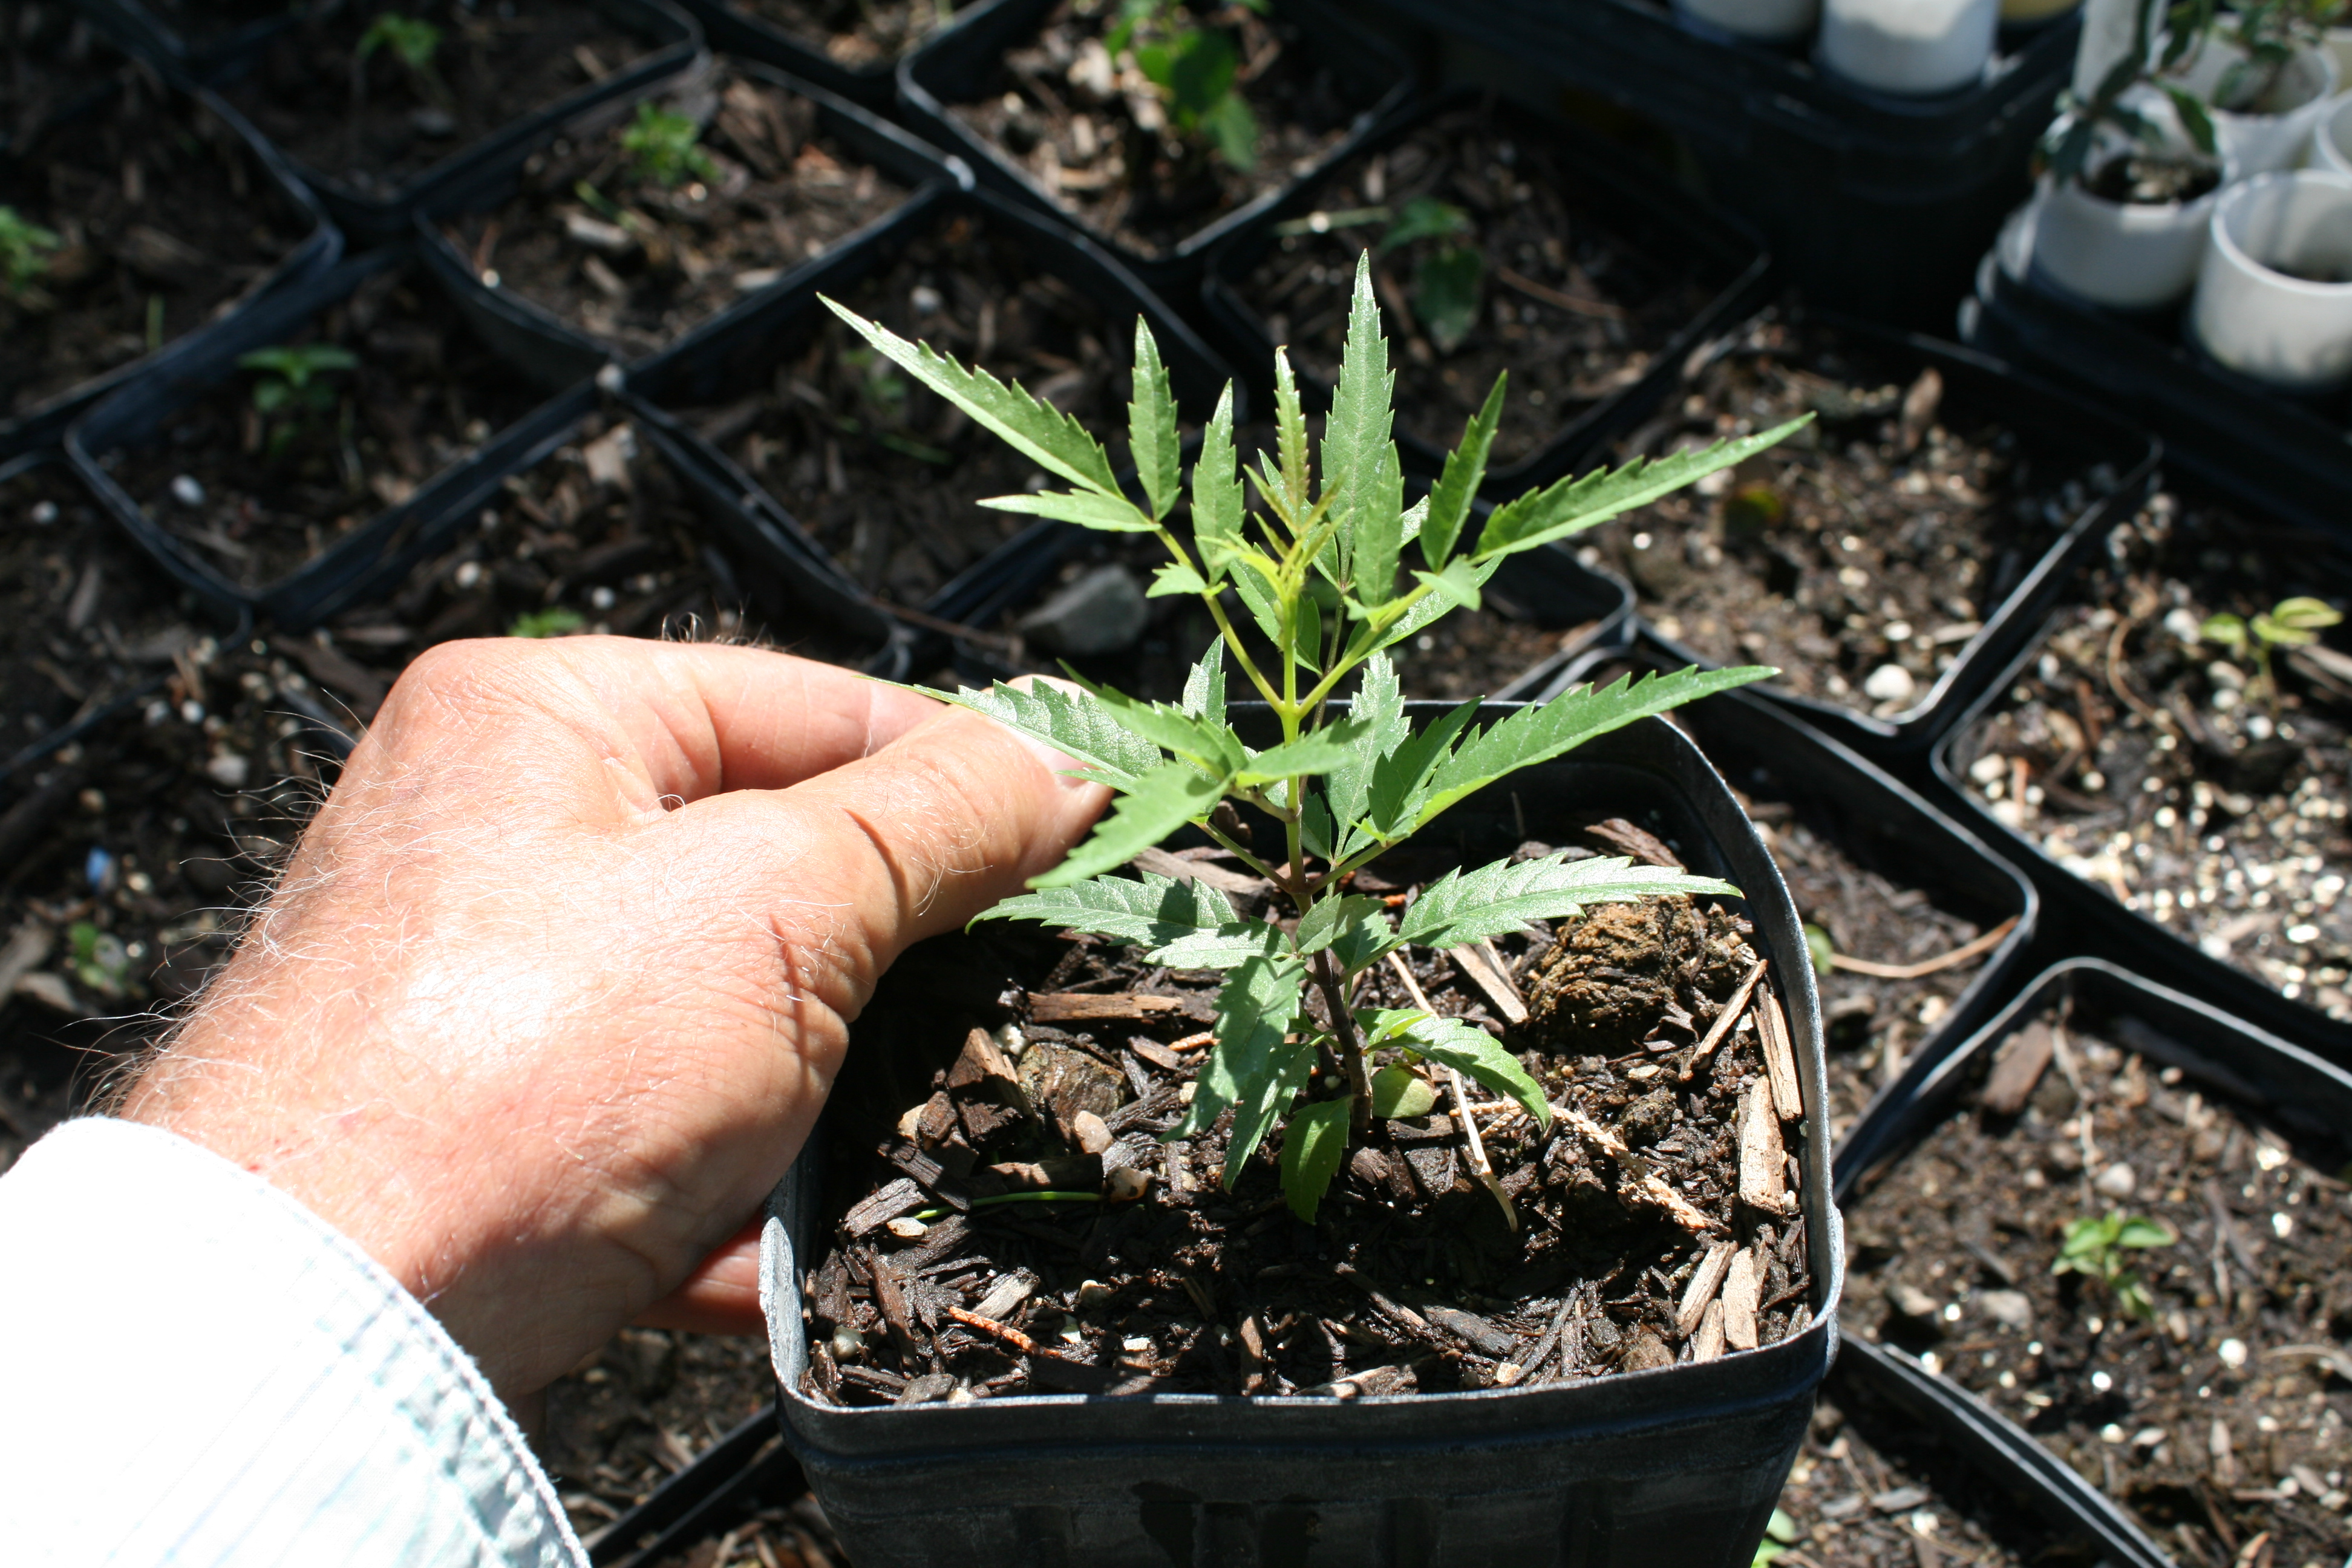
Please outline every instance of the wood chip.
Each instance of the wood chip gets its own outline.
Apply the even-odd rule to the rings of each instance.
[[[1725,1349],[1724,1307],[1720,1299],[1708,1302],[1693,1340],[1693,1362],[1703,1363],[1720,1358]]]
[[[1432,1306],[1423,1314],[1427,1321],[1454,1334],[1486,1355],[1496,1357],[1507,1355],[1517,1347],[1518,1337],[1504,1331],[1481,1317],[1463,1310],[1443,1306]]]
[[[1174,998],[1129,993],[1051,993],[1031,997],[1031,1017],[1034,1022],[1049,1024],[1103,1019],[1137,1020],[1181,1010],[1182,1005]]]
[[[947,1074],[946,1086],[950,1093],[979,1092],[1027,1111],[1027,1099],[1020,1084],[1017,1068],[989,1032],[976,1027],[969,1031],[963,1048]]]
[[[2046,1022],[2036,1019],[2012,1033],[1998,1048],[1980,1100],[1984,1110],[2000,1117],[2014,1116],[2021,1110],[2053,1058],[2055,1037]]]
[[[1722,1332],[1725,1342],[1734,1350],[1754,1350],[1759,1344],[1759,1310],[1762,1279],[1759,1258],[1754,1248],[1739,1250],[1727,1272],[1719,1302],[1722,1311]]]
[[[1178,1052],[1146,1037],[1135,1036],[1129,1038],[1128,1048],[1141,1060],[1168,1072],[1184,1073],[1190,1069],[1190,1063]]]
[[[1664,842],[1652,834],[1623,818],[1612,818],[1584,828],[1585,835],[1599,840],[1620,852],[1644,863],[1679,870],[1686,869],[1684,864]]]
[[[1551,1106],[1556,1117],[1590,1145],[1617,1162],[1624,1179],[1620,1191],[1656,1208],[1696,1235],[1705,1236],[1722,1230],[1722,1226],[1691,1204],[1685,1197],[1654,1174],[1634,1175],[1627,1145],[1614,1133],[1578,1110],[1556,1105]]]
[[[1482,945],[1447,949],[1447,955],[1458,969],[1496,1009],[1510,1025],[1525,1024],[1530,1015],[1506,967]]]
[[[1769,966],[1767,961],[1759,959],[1743,978],[1720,1010],[1707,1031],[1679,1071],[1679,1081],[1688,1082],[1696,1070],[1708,1060],[1722,1042],[1732,1032],[1748,1004],[1750,994]]]
[[[1778,1114],[1782,1121],[1801,1121],[1803,1114],[1802,1093],[1787,1019],[1777,996],[1769,987],[1762,987],[1756,994],[1756,1011],[1763,1057]]]
[[[1709,1248],[1694,1272],[1678,1307],[1676,1326],[1679,1335],[1687,1339],[1692,1335],[1714,1300],[1738,1248],[1731,1242],[1717,1242]]]
[[[1780,1130],[1780,1120],[1771,1104],[1769,1089],[1761,1083],[1751,1085],[1742,1098],[1739,1113],[1739,1199],[1751,1207],[1778,1217],[1789,1212],[1786,1194],[1785,1154]]]
[[[903,1367],[913,1367],[927,1348],[927,1342],[917,1329],[906,1294],[906,1283],[892,1264],[877,1256],[868,1255],[866,1260],[871,1278],[875,1302],[888,1327]]]

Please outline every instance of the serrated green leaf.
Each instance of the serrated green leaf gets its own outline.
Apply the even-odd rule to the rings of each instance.
[[[1233,438],[1234,391],[1229,382],[1203,435],[1202,446],[1192,472],[1192,519],[1202,567],[1213,584],[1223,577],[1232,553],[1243,547],[1244,500]]]
[[[1303,667],[1319,671],[1322,642],[1322,606],[1313,594],[1303,594],[1297,602],[1292,624],[1293,640],[1293,656]]]
[[[1428,795],[1418,805],[1413,825],[1417,828],[1475,791],[1523,768],[1557,757],[1599,735],[1712,694],[1770,677],[1778,671],[1762,666],[1708,671],[1694,668],[1664,676],[1647,674],[1637,680],[1621,679],[1601,690],[1580,686],[1544,704],[1522,709],[1485,731],[1472,729],[1431,774]]]
[[[1180,485],[1178,419],[1172,388],[1154,338],[1143,316],[1137,315],[1133,384],[1129,414],[1131,454],[1155,520],[1165,518],[1178,499]]]
[[[1222,726],[1226,723],[1226,687],[1223,662],[1224,645],[1221,637],[1211,642],[1200,660],[1188,674],[1181,706],[1184,712],[1209,724]]]
[[[1137,879],[1106,876],[1006,899],[979,918],[1029,920],[1060,929],[1076,930],[1154,947],[1238,924],[1240,919],[1223,892],[1204,883],[1181,881],[1143,871]]]
[[[1229,1193],[1235,1186],[1249,1160],[1278,1118],[1286,1112],[1308,1084],[1316,1056],[1311,1043],[1303,1039],[1278,1045],[1281,1059],[1277,1072],[1234,1102],[1233,1121],[1229,1128],[1227,1152],[1221,1172],[1221,1184]]]
[[[1128,789],[1164,761],[1159,748],[1139,738],[1117,721],[1103,703],[1090,693],[1041,681],[1025,690],[999,682],[985,691],[967,688],[953,693],[925,688],[913,688],[926,695],[987,716],[1013,730],[1049,744],[1086,766],[1090,777],[1118,789]]]
[[[1451,611],[1454,605],[1442,595],[1431,595],[1418,601],[1395,623],[1377,638],[1377,647],[1386,648],[1405,641]],[[1498,554],[1484,561],[1468,563],[1472,580],[1481,590],[1508,557]],[[1455,563],[1467,559],[1457,556]]]
[[[1498,862],[1465,873],[1455,870],[1425,889],[1406,912],[1398,930],[1402,939],[1421,946],[1447,949],[1506,934],[1532,921],[1576,917],[1593,904],[1631,901],[1668,893],[1738,895],[1738,889],[1719,880],[1612,857],[1570,861],[1552,856],[1520,863]]]
[[[1516,552],[1577,533],[1626,511],[1655,500],[1706,475],[1731,467],[1776,444],[1814,418],[1809,414],[1768,431],[1655,460],[1636,458],[1621,467],[1568,479],[1506,503],[1489,515],[1475,552],[1481,559]]]
[[[1402,481],[1396,445],[1390,441],[1376,454],[1370,483],[1359,492],[1349,513],[1352,542],[1349,551],[1349,571],[1357,601],[1368,609],[1385,605],[1395,597],[1397,574],[1402,545]]]
[[[1006,385],[986,371],[966,367],[924,345],[908,342],[821,294],[824,304],[893,363],[1045,468],[1082,489],[1108,497],[1119,492],[1102,446],[1074,418],[1036,399],[1017,384]]]
[[[1328,804],[1321,792],[1309,791],[1302,812],[1300,826],[1302,843],[1309,853],[1328,860],[1334,859],[1334,825]]]
[[[1325,776],[1330,811],[1342,833],[1365,816],[1376,760],[1394,751],[1411,733],[1404,717],[1402,692],[1391,659],[1376,651],[1363,663],[1355,697],[1349,708],[1350,718],[1367,725],[1364,739],[1343,762],[1327,771]]]
[[[1212,586],[1191,564],[1171,562],[1159,567],[1145,597],[1202,595],[1209,592]]]
[[[1117,802],[1114,809],[1058,868],[1029,881],[1033,890],[1062,887],[1116,869],[1189,822],[1206,816],[1223,795],[1223,781],[1206,776],[1188,762],[1168,762],[1142,776]]]
[[[1235,772],[1234,784],[1245,787],[1307,774],[1319,774],[1349,760],[1353,750],[1369,730],[1367,722],[1351,718],[1260,752]]]
[[[1506,398],[1507,371],[1499,372],[1480,410],[1466,425],[1461,442],[1446,458],[1441,477],[1427,500],[1428,513],[1421,530],[1420,543],[1423,559],[1433,571],[1444,568],[1484,479],[1486,468]]]
[[[1447,247],[1422,258],[1415,268],[1412,307],[1439,353],[1449,353],[1459,347],[1477,323],[1483,294],[1486,264],[1480,250],[1465,247]]]
[[[1343,574],[1355,571],[1354,551],[1359,547],[1364,524],[1382,512],[1382,498],[1373,492],[1381,486],[1383,454],[1393,457],[1391,437],[1393,378],[1388,368],[1386,342],[1370,279],[1370,258],[1368,251],[1360,254],[1340,367],[1321,445],[1321,466],[1325,492],[1336,492],[1343,521],[1339,556]],[[1359,595],[1373,592],[1357,572]]]
[[[1342,1100],[1316,1102],[1300,1108],[1286,1121],[1281,1166],[1284,1189],[1288,1206],[1301,1220],[1313,1225],[1322,1199],[1338,1172],[1347,1151],[1351,1118],[1351,1101]]]
[[[1233,570],[1231,580],[1255,623],[1269,642],[1279,644],[1281,640],[1281,606],[1267,568],[1255,555],[1238,555],[1232,558]]]
[[[1255,920],[1241,920],[1215,930],[1189,933],[1145,954],[1146,962],[1178,970],[1231,970],[1254,958],[1273,958],[1291,952],[1290,940],[1277,928]]]
[[[1275,353],[1277,457],[1282,498],[1295,523],[1307,511],[1309,483],[1307,436],[1297,382],[1285,348],[1277,347]]]
[[[1083,492],[1046,491],[982,499],[975,503],[982,508],[1045,518],[1102,531],[1149,532],[1156,527],[1151,518],[1121,496]]]
[[[1381,920],[1385,909],[1378,899],[1351,895],[1318,900],[1299,920],[1293,936],[1297,950],[1302,956],[1310,955],[1330,946],[1355,925],[1367,919]]]
[[[1457,558],[1448,563],[1443,572],[1433,574],[1424,571],[1415,571],[1413,576],[1431,589],[1433,596],[1440,600],[1449,608],[1476,609],[1480,607],[1483,585],[1475,563],[1466,559]]]
[[[1486,1031],[1454,1019],[1423,1015],[1397,1032],[1394,1037],[1426,1058],[1464,1073],[1487,1088],[1517,1102],[1548,1131],[1552,1119],[1550,1107],[1539,1085],[1505,1047]]]
[[[1218,995],[1210,1055],[1197,1075],[1194,1098],[1184,1117],[1168,1135],[1171,1140],[1193,1136],[1208,1130],[1224,1110],[1259,1096],[1286,1065],[1289,1054],[1285,1042],[1301,1005],[1305,968],[1294,956],[1254,956],[1229,973]]]
[[[1087,688],[1116,723],[1158,746],[1196,763],[1204,771],[1223,779],[1232,774],[1247,762],[1246,750],[1227,726],[1188,714],[1181,707],[1139,701],[1117,691],[1087,683]]]
[[[1380,838],[1394,841],[1412,829],[1421,804],[1428,795],[1431,775],[1446,756],[1449,747],[1477,710],[1475,700],[1460,705],[1374,761],[1366,818]]]

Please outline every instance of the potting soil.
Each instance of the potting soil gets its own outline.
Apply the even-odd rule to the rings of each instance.
[[[867,69],[893,63],[953,18],[956,0],[734,0],[739,8],[816,47],[837,65],[852,69]]]
[[[1793,1568],[2088,1568],[2092,1557],[2050,1533],[1904,1414],[1863,1399],[1849,1378],[1835,1397],[1823,1394],[1780,1500],[1774,1533],[1767,1536],[1772,1560]]]

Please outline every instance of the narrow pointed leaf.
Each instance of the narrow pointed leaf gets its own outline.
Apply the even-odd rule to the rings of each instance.
[[[1204,775],[1187,762],[1169,762],[1143,776],[1118,800],[1112,813],[1097,825],[1093,834],[1057,868],[1028,883],[1034,890],[1062,887],[1116,869],[1189,822],[1206,816],[1223,795],[1223,782]]]
[[[1234,1118],[1229,1130],[1226,1155],[1221,1172],[1221,1184],[1228,1193],[1234,1188],[1248,1162],[1272,1127],[1307,1086],[1316,1057],[1311,1044],[1304,1040],[1286,1042],[1276,1047],[1282,1054],[1278,1069],[1271,1079],[1251,1087],[1249,1091],[1235,1100]]]
[[[1705,476],[1733,466],[1774,445],[1813,419],[1810,414],[1770,430],[1656,460],[1636,458],[1621,467],[1565,479],[1498,507],[1488,518],[1475,549],[1480,559],[1519,552],[1570,535],[1657,500]]]
[[[1106,496],[1118,493],[1105,449],[1077,421],[1037,399],[1017,385],[1006,385],[984,370],[968,368],[922,344],[911,342],[822,295],[823,302],[885,356],[1045,468],[1076,485]]]
[[[1309,481],[1307,435],[1295,376],[1284,348],[1276,347],[1276,426],[1277,458],[1283,498],[1293,517],[1302,515],[1307,510]]]
[[[1505,400],[1507,371],[1499,373],[1479,412],[1467,423],[1461,443],[1447,458],[1440,479],[1428,499],[1428,515],[1421,529],[1420,542],[1423,556],[1432,570],[1442,570],[1446,564],[1484,479],[1485,471]]]
[[[1385,908],[1378,899],[1354,895],[1319,900],[1299,920],[1293,938],[1301,955],[1310,955],[1329,946],[1361,921],[1381,918]]]
[[[1047,491],[983,499],[975,503],[982,508],[1049,519],[1102,531],[1150,532],[1155,526],[1151,519],[1121,495],[1085,492]]]
[[[1379,307],[1371,287],[1370,253],[1360,253],[1352,290],[1340,371],[1321,444],[1321,466],[1325,493],[1337,492],[1342,513],[1360,521],[1342,530],[1342,571],[1351,566],[1350,552],[1360,520],[1379,510],[1380,498],[1373,493],[1380,483],[1382,455],[1391,447],[1393,376],[1390,374]]]
[[[1224,644],[1221,638],[1212,641],[1200,660],[1188,675],[1181,700],[1182,711],[1209,724],[1222,726],[1226,723],[1226,686],[1223,661]]]
[[[1302,843],[1309,853],[1328,860],[1335,859],[1334,824],[1326,798],[1321,792],[1309,791],[1302,814],[1300,826]]]
[[[1231,554],[1242,547],[1244,500],[1233,439],[1234,394],[1229,382],[1207,427],[1192,473],[1192,517],[1202,568],[1213,584],[1223,577]]]
[[[1378,607],[1395,597],[1396,575],[1402,545],[1402,481],[1396,446],[1389,441],[1376,454],[1370,481],[1359,489],[1350,515],[1353,540],[1349,552],[1350,579],[1358,599],[1364,606]]]
[[[1105,876],[1004,900],[980,918],[1032,920],[1056,928],[1080,931],[1156,947],[1206,931],[1210,933],[1240,922],[1225,895],[1204,883],[1181,881],[1144,871],[1136,879]]]
[[[1433,593],[1418,601],[1377,639],[1377,646],[1383,648],[1394,646],[1414,636],[1454,608],[1454,604],[1442,595]],[[1466,564],[1468,581],[1481,590],[1508,557],[1498,555],[1481,561],[1470,562],[1460,556],[1448,566]]]
[[[1152,583],[1146,592],[1146,597],[1195,595],[1211,592],[1212,585],[1191,564],[1171,562],[1157,568]]]
[[[1709,672],[1694,668],[1665,676],[1645,675],[1636,681],[1622,679],[1599,692],[1588,686],[1576,688],[1544,704],[1523,709],[1483,732],[1473,729],[1431,775],[1429,795],[1417,805],[1414,826],[1422,826],[1475,791],[1522,768],[1554,758],[1599,735],[1714,693],[1768,678],[1778,671],[1765,667],[1743,667]]]
[[[1121,727],[1165,750],[1195,762],[1201,768],[1220,777],[1230,775],[1247,761],[1245,749],[1228,727],[1187,714],[1182,709],[1166,704],[1142,702],[1109,689],[1088,686],[1104,710]]]
[[[1286,1067],[1289,1054],[1285,1043],[1301,1003],[1305,969],[1297,959],[1286,955],[1251,959],[1229,973],[1217,999],[1212,1049],[1197,1076],[1195,1096],[1184,1117],[1170,1133],[1171,1138],[1191,1137],[1209,1129],[1223,1110],[1258,1094]]]
[[[1447,749],[1477,710],[1475,700],[1464,703],[1374,761],[1367,816],[1380,838],[1395,840],[1410,831],[1427,795],[1431,775],[1447,754]]]
[[[1164,519],[1174,506],[1180,491],[1178,421],[1172,389],[1157,344],[1142,315],[1136,319],[1135,363],[1129,412],[1130,451],[1155,520]]]
[[[1275,958],[1291,952],[1290,940],[1277,928],[1255,920],[1241,920],[1209,931],[1197,931],[1181,936],[1144,955],[1147,963],[1178,970],[1232,970],[1255,958]]]
[[[1738,889],[1719,880],[1650,865],[1636,865],[1625,858],[1598,858],[1570,862],[1556,855],[1521,863],[1497,862],[1466,873],[1453,872],[1428,887],[1407,910],[1398,929],[1402,939],[1419,945],[1446,950],[1508,933],[1532,921],[1576,917],[1594,904],[1630,901],[1667,893],[1738,895]]]
[[[1480,607],[1483,584],[1475,564],[1468,560],[1457,558],[1437,574],[1416,570],[1413,576],[1431,588],[1433,597],[1442,601],[1449,608],[1464,608],[1475,610]]]
[[[1364,739],[1344,761],[1325,773],[1330,811],[1342,830],[1365,816],[1376,760],[1394,751],[1411,732],[1404,717],[1402,693],[1391,662],[1384,654],[1375,653],[1363,664],[1357,692],[1349,709],[1350,718],[1367,725]]]
[[[1307,1224],[1314,1223],[1321,1201],[1339,1169],[1347,1151],[1351,1116],[1351,1101],[1342,1100],[1318,1102],[1299,1108],[1286,1121],[1281,1167],[1285,1196],[1292,1212]]]
[[[1234,784],[1245,786],[1306,774],[1320,774],[1349,761],[1370,727],[1364,721],[1352,718],[1258,752],[1236,772]]]
[[[1401,1041],[1429,1059],[1457,1069],[1489,1089],[1517,1102],[1548,1131],[1552,1119],[1549,1105],[1539,1085],[1504,1047],[1484,1030],[1455,1020],[1424,1015],[1401,1031]]]
[[[965,689],[954,693],[916,687],[927,696],[988,716],[1020,733],[1043,742],[1079,762],[1091,777],[1118,789],[1128,789],[1164,761],[1160,750],[1120,725],[1098,699],[1087,692],[1040,682],[1027,690],[999,683],[985,690]]]

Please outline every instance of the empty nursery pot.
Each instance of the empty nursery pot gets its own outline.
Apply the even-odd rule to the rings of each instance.
[[[1838,76],[1866,88],[1895,95],[1928,96],[1957,91],[1980,82],[1993,53],[2001,0],[1823,0],[1817,53],[1822,66]]]
[[[1765,850],[1713,769],[1670,725],[1643,721],[1475,796],[1433,827],[1445,855],[1505,854],[1528,833],[1568,841],[1579,823],[1632,809],[1696,868],[1713,867],[1746,889],[1758,947],[1776,955],[1766,973],[1790,1010],[1804,1101],[1802,1184],[1810,1321],[1757,1351],[1627,1373],[1432,1394],[1311,1394],[1249,1398],[1202,1394],[1016,1394],[864,1406],[820,1402],[804,1381],[830,1352],[803,1317],[820,1303],[839,1321],[839,1299],[805,1297],[842,1214],[861,1193],[818,1190],[833,1153],[868,1150],[896,1096],[842,1087],[815,1137],[770,1201],[761,1268],[785,1435],[852,1561],[866,1564],[1084,1562],[1109,1568],[1209,1561],[1238,1565],[1379,1563],[1741,1568],[1752,1560],[1827,1365],[1843,1258],[1838,1216],[1826,1201],[1819,1025],[1801,934]],[[866,1072],[929,1079],[919,1030],[972,999],[993,1007],[1003,960],[961,934],[908,957],[883,983],[854,1054]],[[1221,1268],[1203,1271],[1189,1289],[1199,1312],[1222,1320],[1252,1283]],[[1272,736],[1271,716],[1254,706],[1234,711],[1245,739]],[[1143,1202],[1173,1209],[1195,1200],[1188,1193]],[[1436,704],[1414,704],[1415,720],[1434,719]]]
[[[2307,170],[2257,176],[2225,191],[2213,210],[2189,321],[2195,342],[2224,367],[2277,387],[2313,392],[2339,385],[2352,375],[2352,176]]]

